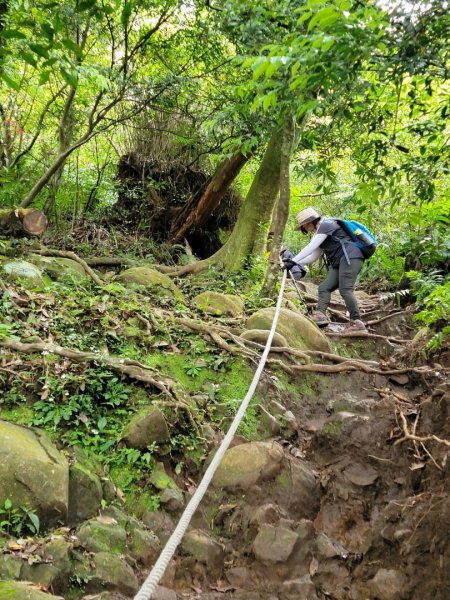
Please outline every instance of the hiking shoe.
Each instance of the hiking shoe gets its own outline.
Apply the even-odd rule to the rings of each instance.
[[[318,311],[314,311],[309,317],[310,319],[320,327],[323,327],[329,324],[329,320],[325,313]]]
[[[358,319],[348,322],[345,326],[345,332],[362,331],[367,331],[365,324],[359,319]]]

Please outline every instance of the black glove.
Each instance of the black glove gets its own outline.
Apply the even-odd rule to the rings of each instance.
[[[286,259],[282,259],[282,264],[283,262],[282,268],[286,270],[290,270],[297,266],[298,267],[299,266],[298,263],[297,263],[290,258],[284,258]]]
[[[291,271],[293,278],[297,281],[298,281],[306,276],[307,272],[307,270],[303,265],[296,263],[298,268],[294,267]]]

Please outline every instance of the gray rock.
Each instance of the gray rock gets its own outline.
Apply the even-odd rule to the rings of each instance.
[[[286,581],[279,587],[280,600],[317,600],[318,596],[317,597],[316,589],[309,575],[306,575],[298,579]]]
[[[316,540],[316,551],[319,558],[326,559],[337,557],[345,558],[348,556],[348,552],[340,543],[330,539],[327,535],[323,533],[318,533]]]
[[[368,465],[364,465],[357,463],[353,463],[348,467],[344,470],[344,474],[347,479],[356,486],[363,487],[369,486],[373,484],[378,478],[378,472],[372,467]]]
[[[57,596],[45,593],[32,586],[28,583],[7,581],[0,581],[0,598],[3,600],[64,600],[61,596]]]
[[[168,441],[170,436],[166,420],[161,410],[156,407],[151,407],[142,411],[136,415],[125,428],[122,435],[122,439],[128,447],[142,449],[144,449],[154,443],[159,443]]]
[[[13,580],[20,579],[20,575],[23,563],[22,559],[12,554],[2,554],[0,557],[0,580]]]
[[[118,554],[122,554],[126,552],[127,536],[125,529],[116,523],[106,523],[93,519],[82,524],[76,535],[81,545],[87,550],[91,552],[108,552]]]
[[[134,526],[130,528],[128,536],[128,544],[131,556],[143,564],[147,567],[151,567],[157,559],[161,549],[161,545],[156,535],[149,531],[138,526]]]
[[[243,339],[255,342],[264,345],[266,344],[270,331],[266,329],[249,329],[241,333],[240,336]],[[272,347],[290,347],[285,337],[276,331],[272,340]]]
[[[24,563],[21,574],[21,579],[45,585],[57,593],[64,593],[67,589],[70,576],[72,572],[71,555],[72,544],[62,537],[56,537],[47,542],[38,550],[38,555],[46,562],[35,564]]]
[[[67,522],[68,507],[69,469],[67,459],[52,444],[46,433],[37,429],[32,429],[0,420],[0,455],[2,459],[0,463],[0,505],[3,505],[6,499],[10,499],[14,507],[25,506],[37,513],[40,519],[42,527],[50,527]]]
[[[176,592],[166,587],[160,586],[156,586],[155,590],[152,595],[152,600],[177,600],[177,596]]]
[[[41,270],[31,263],[23,260],[16,260],[3,263],[2,267],[4,272],[8,278],[14,281],[20,280],[29,287],[45,287],[45,282]]]
[[[40,269],[49,275],[53,279],[59,280],[65,277],[69,276],[75,281],[80,281],[89,277],[88,276],[82,265],[78,262],[69,258],[61,257],[47,257],[34,254],[30,256],[30,261]]]
[[[71,525],[80,523],[85,520],[97,514],[100,508],[103,497],[103,491],[100,479],[97,475],[93,473],[82,464],[77,462],[69,467],[69,498],[68,521]]]
[[[169,515],[161,511],[149,511],[143,514],[142,520],[145,524],[158,538],[162,544],[165,544],[175,529],[175,525]]]
[[[193,298],[192,303],[197,309],[204,313],[216,316],[226,315],[235,316],[243,313],[244,309],[244,304],[241,298],[238,296],[211,291],[206,291]]]
[[[320,489],[317,483],[317,478],[307,463],[301,461],[297,459],[289,461],[289,467],[277,478],[275,490],[280,504],[287,503],[290,510],[296,518],[311,518],[316,514],[320,498]]]
[[[183,509],[185,505],[183,493],[179,490],[178,490],[168,488],[161,492],[160,499],[160,503],[167,511],[172,512],[177,512]]]
[[[252,576],[251,570],[249,568],[242,566],[237,566],[226,570],[225,576],[227,580],[230,585],[236,588],[248,589],[253,587]]]
[[[207,565],[209,569],[218,572],[222,570],[224,562],[224,549],[222,545],[213,539],[210,535],[203,531],[198,529],[193,529],[186,533],[181,543],[181,547],[185,553],[191,556],[200,562]]]
[[[247,489],[257,483],[273,478],[280,472],[284,455],[282,447],[275,442],[251,442],[238,445],[226,451],[222,461],[217,470],[211,484],[215,487],[227,488],[231,490],[238,489]]]
[[[94,564],[93,573],[88,585],[88,589],[102,590],[105,588],[112,590],[117,590],[125,595],[134,596],[139,589],[139,583],[137,578],[131,567],[123,560],[113,553],[101,552],[94,556],[93,560]]]
[[[398,570],[381,568],[377,572],[375,576],[370,583],[370,588],[374,596],[379,600],[403,600],[408,597],[408,589],[406,576]]]
[[[287,561],[293,551],[299,535],[290,530],[280,526],[277,527],[269,524],[263,524],[253,543],[252,549],[256,559],[264,563],[281,563]]]

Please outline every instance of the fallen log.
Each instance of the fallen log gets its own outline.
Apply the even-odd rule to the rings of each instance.
[[[12,209],[0,209],[0,228],[3,229],[12,234],[23,233],[34,236],[41,236],[46,231],[48,224],[47,218],[43,212],[33,208],[14,208]]]

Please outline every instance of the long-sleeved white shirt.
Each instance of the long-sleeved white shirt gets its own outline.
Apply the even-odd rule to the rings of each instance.
[[[306,265],[310,264],[315,261],[319,259],[322,255],[323,251],[319,246],[325,241],[328,236],[322,233],[315,233],[311,240],[293,259],[296,263]]]

